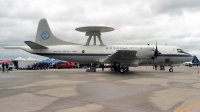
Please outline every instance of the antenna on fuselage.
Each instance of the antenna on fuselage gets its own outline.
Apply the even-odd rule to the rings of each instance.
[[[92,44],[96,45],[96,37],[98,37],[100,44],[100,46],[104,46],[103,42],[101,38],[101,33],[105,32],[109,32],[114,30],[115,29],[111,27],[97,26],[89,26],[85,27],[80,27],[75,29],[76,31],[85,32],[87,33],[84,35],[89,36],[87,41],[85,45],[85,46],[89,46],[92,36],[94,40],[94,43]]]

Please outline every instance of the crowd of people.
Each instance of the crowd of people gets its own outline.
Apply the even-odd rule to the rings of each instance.
[[[9,67],[8,63],[4,63],[3,61],[2,66],[2,72],[8,72],[9,68]]]

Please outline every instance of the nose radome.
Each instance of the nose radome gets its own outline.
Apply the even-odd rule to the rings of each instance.
[[[190,53],[188,59],[190,62],[193,58],[193,57]]]

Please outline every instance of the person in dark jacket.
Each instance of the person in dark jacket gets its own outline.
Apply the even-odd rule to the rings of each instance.
[[[4,72],[4,69],[5,65],[6,64],[2,63],[2,72]]]
[[[103,72],[104,70],[104,64],[103,63],[101,64],[102,70]]]
[[[157,70],[157,65],[155,65],[155,70]]]
[[[7,62],[5,65],[5,68],[6,66],[5,72],[8,72],[9,66]]]

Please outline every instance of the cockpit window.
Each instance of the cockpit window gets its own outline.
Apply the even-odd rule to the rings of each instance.
[[[186,52],[181,49],[177,49],[177,52],[180,53],[185,53],[188,54]]]

